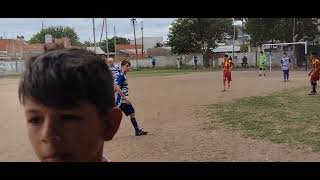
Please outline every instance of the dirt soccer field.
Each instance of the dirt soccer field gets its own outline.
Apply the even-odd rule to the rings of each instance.
[[[282,75],[280,71],[275,71],[265,77],[258,77],[256,72],[233,72],[232,91],[222,92],[221,72],[199,72],[187,74],[166,76],[140,77],[129,78],[129,91],[131,101],[135,107],[138,123],[150,133],[146,136],[135,137],[129,118],[124,116],[119,130],[115,137],[112,141],[105,143],[104,155],[115,161],[241,161],[320,161],[320,154],[312,152],[307,149],[300,150],[291,148],[285,144],[276,144],[266,140],[255,140],[243,137],[240,131],[232,131],[222,127],[211,129],[205,129],[204,124],[207,120],[206,116],[207,110],[206,105],[232,100],[236,98],[258,95],[265,95],[288,88],[309,86],[307,72],[303,71],[291,72],[291,81],[287,83],[282,82]],[[19,104],[17,95],[18,79],[10,78],[0,78],[0,124],[0,161],[37,161],[27,138],[26,125],[22,108]]]

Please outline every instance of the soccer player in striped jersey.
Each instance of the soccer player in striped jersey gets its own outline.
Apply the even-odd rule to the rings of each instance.
[[[311,86],[312,88],[312,90],[309,95],[316,95],[317,93],[316,89],[317,87],[317,81],[319,81],[320,65],[320,61],[317,57],[317,53],[313,52],[315,53],[311,53],[310,62],[312,66],[312,69],[310,73],[309,72]]]
[[[138,136],[145,135],[149,132],[146,132],[139,128],[138,124],[135,117],[135,111],[133,107],[131,102],[129,100],[128,81],[126,75],[128,71],[129,73],[129,69],[131,65],[130,61],[124,60],[121,63],[121,70],[116,82],[116,91],[118,92],[116,100],[118,105],[122,111],[126,116],[130,116],[131,122],[135,130],[135,135]]]
[[[289,57],[288,57],[286,52],[283,52],[283,58],[281,60],[281,65],[283,72],[284,82],[290,81],[289,80],[289,71],[291,68],[291,61]]]
[[[226,81],[228,81],[228,89],[229,91],[231,86],[230,84],[232,80],[231,77],[231,73],[233,62],[232,63],[232,58],[228,58],[228,55],[224,55],[224,59],[222,63],[223,77],[223,83],[224,87],[223,92],[227,91],[226,90]]]

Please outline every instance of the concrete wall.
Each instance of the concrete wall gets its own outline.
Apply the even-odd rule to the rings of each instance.
[[[156,67],[177,67],[177,64],[178,56],[174,56],[170,55],[171,56],[155,56],[156,58]],[[193,55],[197,55],[198,61],[198,65],[201,66],[203,65],[203,58],[201,54],[191,54],[187,55],[183,55],[182,58],[182,64],[192,66],[194,65],[194,62],[192,61]],[[141,67],[152,67],[152,64],[151,59],[138,59],[138,66]],[[135,68],[136,67],[136,63],[135,59],[131,59],[130,61],[131,63],[131,67]],[[120,65],[120,62],[116,62],[115,64]]]
[[[0,61],[0,74],[3,73],[1,74],[7,73],[11,73],[15,72],[22,73],[24,69],[24,61],[20,60],[16,60],[18,61]]]

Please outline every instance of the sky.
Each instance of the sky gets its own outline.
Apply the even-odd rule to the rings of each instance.
[[[40,31],[43,23],[44,27],[55,26],[68,26],[74,29],[79,36],[80,42],[89,41],[93,42],[93,27],[92,18],[0,18],[0,36],[8,39],[12,38],[16,38],[16,36],[24,36],[25,40],[29,40],[34,34]],[[141,28],[141,24],[143,24],[143,33],[144,37],[163,37],[164,42],[165,41],[169,32],[169,28],[174,18],[136,18],[136,38],[140,38],[142,35]],[[107,22],[108,38],[112,38],[114,35],[114,26],[116,31],[116,36],[125,37],[133,40],[134,35],[133,31],[133,27],[131,23],[130,18],[107,18]],[[103,22],[103,18],[95,18],[96,38],[96,42],[100,42],[101,31]],[[106,35],[104,30],[103,34],[102,39],[105,39]]]

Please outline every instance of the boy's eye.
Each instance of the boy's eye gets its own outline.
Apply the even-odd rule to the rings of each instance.
[[[41,122],[42,121],[40,117],[33,117],[29,119],[28,122],[34,125],[39,125]]]

